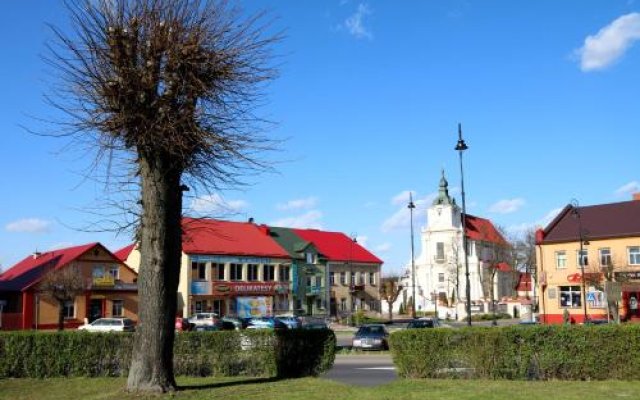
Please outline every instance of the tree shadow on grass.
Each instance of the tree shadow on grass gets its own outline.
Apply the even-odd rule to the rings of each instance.
[[[230,381],[224,382],[210,383],[199,385],[178,385],[178,391],[195,390],[206,390],[220,388],[253,384],[267,383],[271,383],[283,380],[283,378],[273,377],[268,378],[251,378],[247,379]]]

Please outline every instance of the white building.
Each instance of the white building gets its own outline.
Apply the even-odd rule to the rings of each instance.
[[[440,182],[438,196],[427,210],[427,227],[420,230],[420,252],[415,261],[415,277],[416,311],[437,312],[440,318],[464,319],[466,315],[465,306],[466,294],[465,261],[462,233],[462,211],[448,192],[448,184],[443,171]],[[493,297],[497,302],[504,296],[510,296],[514,293],[515,277],[506,261],[507,242],[488,219],[467,215],[466,222],[466,232],[469,250],[468,259],[472,309],[472,313],[490,313],[493,285]],[[410,307],[413,290],[411,262],[409,263],[402,279],[404,290],[394,306],[396,312],[403,302]]]

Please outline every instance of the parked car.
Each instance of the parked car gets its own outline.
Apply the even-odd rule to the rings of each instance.
[[[388,350],[389,346],[388,343],[389,333],[386,327],[382,324],[368,324],[366,325],[362,325],[355,334],[351,344],[354,349],[371,350]]]
[[[294,315],[281,315],[276,317],[276,319],[282,322],[290,329],[296,329],[301,327],[302,326],[302,322],[300,318]]]
[[[77,328],[80,330],[90,332],[131,332],[135,331],[135,325],[134,321],[128,318],[99,318],[90,323],[83,325]]]
[[[189,322],[196,327],[201,326],[214,326],[219,318],[218,314],[214,313],[209,313],[204,312],[200,313],[196,313],[189,318]]]
[[[283,322],[273,317],[258,317],[256,318],[251,318],[248,322],[247,329],[277,329],[275,330],[284,329],[288,329],[287,325]]]
[[[224,316],[219,320],[224,324],[232,324],[235,330],[239,330],[244,329],[246,328],[248,324],[248,320],[238,318],[229,316]],[[226,329],[222,328],[224,329],[222,330],[228,330]]]
[[[442,327],[442,325],[438,319],[426,318],[422,318],[418,319],[414,319],[407,324],[406,329],[412,329],[431,328],[435,328]]]

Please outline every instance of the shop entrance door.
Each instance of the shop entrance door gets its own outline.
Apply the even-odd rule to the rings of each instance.
[[[88,318],[89,322],[93,322],[95,320],[103,317],[103,304],[104,300],[102,299],[91,299],[90,301],[89,314]]]

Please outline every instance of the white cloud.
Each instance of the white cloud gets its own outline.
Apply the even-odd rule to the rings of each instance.
[[[286,203],[281,203],[276,205],[276,209],[283,211],[303,209],[310,209],[315,207],[317,203],[317,197],[307,197],[307,198],[291,200]]]
[[[493,213],[506,214],[515,212],[521,208],[525,203],[524,199],[520,198],[515,198],[513,199],[507,199],[501,200],[497,202],[490,206],[489,211]]]
[[[391,202],[394,205],[399,206],[396,212],[382,223],[381,231],[386,233],[394,230],[407,229],[410,227],[410,213],[407,207],[409,199],[409,191],[404,191],[392,197]],[[436,192],[420,198],[414,196],[414,202],[416,206],[414,210],[414,225],[416,222],[416,217],[423,221],[424,216],[418,216],[419,212],[424,212],[437,196]]]
[[[303,214],[296,216],[288,217],[277,220],[270,223],[270,225],[279,227],[300,228],[318,229],[322,229],[322,222],[321,220],[323,216],[322,212],[318,210],[311,210]]]
[[[394,205],[407,205],[410,199],[410,193],[414,193],[414,192],[407,190],[401,192],[395,196],[391,199],[391,204]]]
[[[615,191],[615,195],[619,197],[626,196],[630,195],[634,193],[640,192],[640,183],[637,181],[632,181],[622,186]]]
[[[10,232],[29,233],[42,233],[49,232],[52,224],[51,221],[48,221],[36,218],[26,218],[28,219],[23,219],[12,222],[6,225],[5,229]]]
[[[366,248],[368,243],[368,236],[363,236],[356,236],[356,239],[357,243]]]
[[[67,248],[67,247],[71,247],[75,244],[72,242],[58,242],[49,247],[48,251],[50,251]]]
[[[246,209],[249,204],[243,200],[232,200],[228,201],[224,199],[218,194],[213,194],[211,195],[206,195],[198,197],[192,200],[191,207],[195,212],[209,214],[216,216],[232,213],[237,213]]]
[[[510,232],[518,235],[523,233],[528,230],[533,229],[544,228],[563,210],[563,206],[559,208],[555,208],[551,210],[541,218],[534,222],[530,223],[523,223],[509,226],[505,229]]]
[[[373,35],[370,29],[365,26],[365,20],[367,16],[372,14],[371,8],[365,3],[360,3],[355,13],[347,18],[344,23],[344,25],[349,33],[358,39],[373,39]]]
[[[392,247],[392,246],[390,243],[386,242],[379,245],[374,248],[374,252],[379,253],[385,253],[389,251]]]
[[[634,42],[640,39],[640,13],[631,13],[621,16],[600,30],[597,34],[587,36],[582,47],[576,51],[580,59],[580,66],[582,71],[592,71],[606,68],[623,56],[626,51],[632,46]]]

